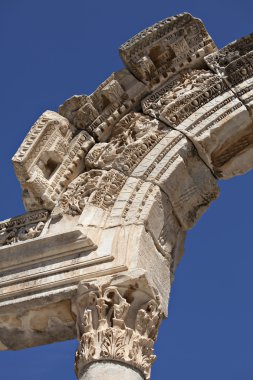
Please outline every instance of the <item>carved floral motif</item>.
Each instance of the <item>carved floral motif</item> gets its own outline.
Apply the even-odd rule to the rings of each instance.
[[[146,379],[150,379],[150,370],[155,358],[153,351],[153,344],[156,339],[158,330],[162,317],[161,311],[158,298],[150,300],[137,306],[133,296],[127,299],[127,295],[122,295],[118,287],[109,285],[101,286],[96,286],[95,284],[83,283],[83,294],[79,297],[74,305],[73,310],[77,317],[77,330],[79,334],[80,344],[76,356],[76,363],[75,367],[77,374],[82,370],[84,366],[95,360],[114,360],[124,362],[139,369],[144,374]]]
[[[41,210],[39,211],[33,212],[0,223],[0,246],[9,245],[19,242],[38,237],[41,233],[45,225],[45,223],[48,218],[49,213],[45,210]]]
[[[22,272],[4,273],[2,284],[7,280],[8,308],[12,299],[33,297],[33,290],[40,296],[36,289],[49,289],[51,296],[57,288],[57,298],[64,290],[64,298],[81,278],[99,277],[100,285],[85,283],[73,306],[80,345],[76,355],[76,370],[79,376],[85,366],[93,361],[112,360],[126,363],[140,370],[149,380],[151,366],[154,360],[153,346],[162,316],[159,299],[140,279],[139,269],[147,271],[151,281],[159,286],[164,311],[170,283],[169,270],[173,273],[182,254],[185,231],[191,227],[207,207],[218,195],[216,180],[210,170],[219,178],[228,178],[253,168],[253,140],[252,121],[253,99],[253,36],[248,36],[231,44],[215,53],[216,48],[201,21],[188,14],[182,14],[162,21],[138,34],[119,49],[127,68],[113,74],[89,96],[74,96],[60,107],[59,114],[47,110],[33,126],[13,159],[15,169],[23,190],[23,199],[27,210],[52,209],[57,205],[63,213],[75,216],[85,212],[81,219],[57,218],[57,206],[51,222],[46,223],[50,212],[41,210],[0,223],[0,246],[7,246],[53,232],[67,231],[68,238],[87,243],[82,252],[76,249],[63,256],[53,247],[53,258],[43,258],[42,266],[36,264],[33,256],[27,267],[28,279],[23,265]],[[136,277],[129,279],[127,285],[112,286],[126,276],[122,272],[116,282],[101,283],[106,274],[113,273],[124,271],[137,270]],[[43,341],[43,332],[35,331],[34,342]],[[60,339],[70,338],[66,328],[59,333]],[[5,256],[16,247],[0,247]],[[14,336],[19,331],[16,327],[20,312],[18,307],[18,317],[14,324]],[[87,241],[80,229],[87,226]],[[91,255],[86,255],[86,249],[91,247],[95,237]],[[43,302],[53,302],[50,294]],[[53,329],[58,323],[45,323]],[[17,348],[12,338],[10,348]],[[28,326],[26,317],[21,329]],[[50,341],[55,338],[50,329]],[[24,339],[20,333],[16,342]],[[5,348],[5,342],[0,342],[0,346]]]
[[[78,176],[69,186],[60,199],[59,204],[62,211],[73,216],[80,214],[88,202],[103,209],[110,209],[113,205],[117,196],[126,180],[126,177],[122,174],[114,170],[107,171],[97,170],[91,170]]]
[[[111,137],[108,143],[104,143],[96,144],[87,155],[85,160],[87,168],[109,169],[113,168],[127,175],[131,175],[132,171],[137,165],[148,153],[165,135],[170,129],[157,120],[140,113],[131,113],[126,116],[118,123],[114,127]]]
[[[224,81],[216,75],[209,71],[205,70],[187,70],[174,77],[170,80],[162,87],[151,94],[142,101],[143,112],[153,117],[160,117],[161,112],[166,112],[166,117],[171,126],[175,127],[197,110],[216,97],[228,90],[228,87]]]

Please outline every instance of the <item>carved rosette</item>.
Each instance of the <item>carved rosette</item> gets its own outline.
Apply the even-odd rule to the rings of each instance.
[[[80,343],[76,353],[75,368],[76,373],[79,379],[85,366],[94,361],[106,360],[123,362],[140,370],[144,375],[146,379],[150,379],[150,375],[151,367],[156,357],[154,354],[153,345],[156,339],[160,323],[162,319],[162,315],[158,297],[149,297],[148,301],[146,293],[144,297],[144,303],[139,297],[135,298],[133,293],[115,286],[107,285],[99,286],[94,284],[86,283],[82,285],[82,294],[78,295],[73,305],[73,311],[76,316],[77,322],[77,330]]]

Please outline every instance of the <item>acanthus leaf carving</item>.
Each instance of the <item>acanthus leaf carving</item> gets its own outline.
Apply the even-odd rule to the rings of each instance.
[[[156,338],[159,326],[162,319],[162,315],[158,297],[152,298],[148,301],[143,303],[140,299],[136,306],[135,298],[127,299],[124,291],[119,287],[113,286],[108,283],[96,286],[86,282],[82,286],[82,293],[77,296],[76,300],[73,304],[73,310],[77,319],[77,329],[79,333],[80,344],[76,354],[76,364],[75,368],[78,375],[86,365],[93,361],[104,360],[114,360],[126,363],[140,370],[144,375],[146,379],[150,379],[150,370],[155,358],[153,347],[154,342]]]

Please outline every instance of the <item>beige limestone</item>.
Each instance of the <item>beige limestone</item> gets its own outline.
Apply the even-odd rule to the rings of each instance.
[[[252,36],[245,37],[218,51],[201,21],[186,13],[165,20],[143,31],[121,46],[120,52],[126,68],[111,75],[93,94],[74,96],[60,106],[59,113],[46,111],[33,126],[13,158],[14,167],[23,191],[23,200],[28,213],[0,222],[0,350],[19,349],[78,337],[79,347],[76,356],[76,373],[80,380],[90,380],[99,376],[102,380],[115,376],[136,380],[150,378],[151,366],[155,358],[153,347],[161,320],[166,317],[171,285],[177,265],[183,255],[186,232],[193,226],[219,194],[216,178],[225,179],[243,173],[253,168],[253,132],[252,107],[253,91]]]

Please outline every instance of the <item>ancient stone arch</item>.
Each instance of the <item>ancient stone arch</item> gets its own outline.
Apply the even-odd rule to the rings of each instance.
[[[0,227],[1,280],[0,303],[0,349],[19,349],[77,337],[80,343],[76,356],[76,372],[79,379],[116,378],[149,379],[151,366],[155,358],[153,347],[161,320],[166,316],[170,289],[176,267],[183,253],[185,235],[219,194],[217,179],[226,179],[244,173],[253,167],[253,51],[253,35],[235,41],[219,51],[200,21],[189,14],[182,14],[164,20],[141,32],[121,46],[120,53],[126,68],[113,74],[91,95],[74,96],[59,107],[59,112],[46,111],[33,126],[13,158],[14,167],[22,188],[26,214],[1,222]]]

